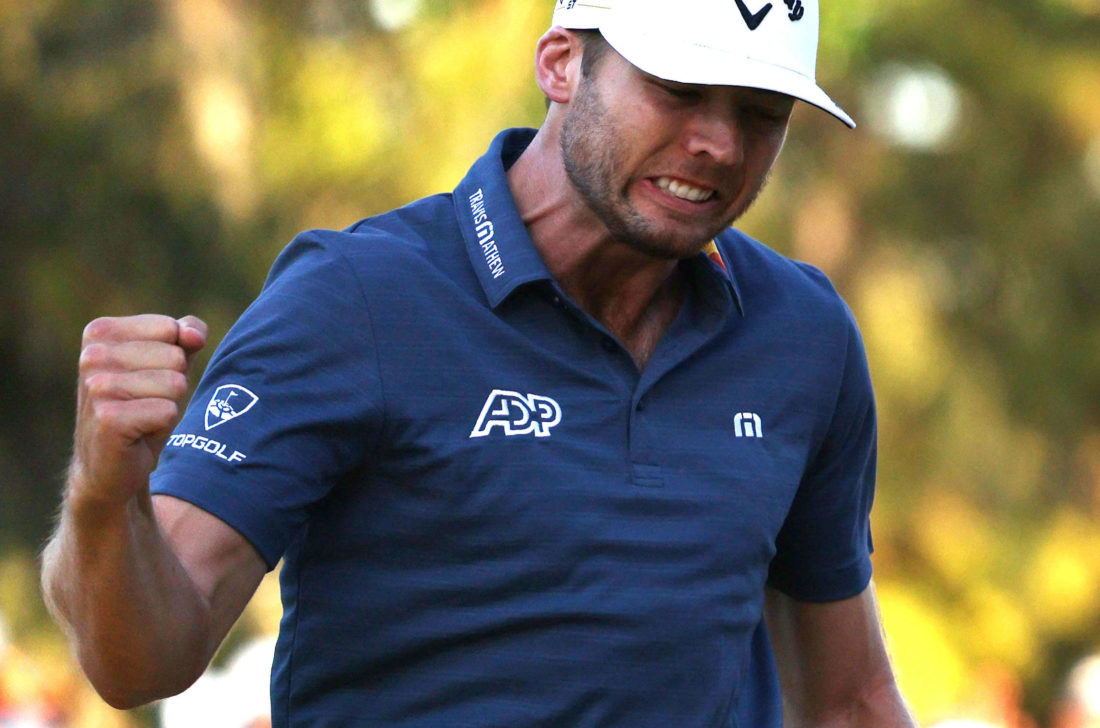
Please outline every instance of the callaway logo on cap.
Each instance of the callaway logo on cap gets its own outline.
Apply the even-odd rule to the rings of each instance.
[[[642,71],[666,80],[683,83],[740,86],[770,90],[789,95],[821,108],[853,128],[856,124],[815,82],[819,19],[818,0],[557,0],[552,25],[570,29],[597,29],[617,52]]]

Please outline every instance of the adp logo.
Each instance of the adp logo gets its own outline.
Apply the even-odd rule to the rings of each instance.
[[[537,437],[549,437],[551,428],[560,423],[562,410],[556,401],[548,397],[511,391],[495,389],[489,396],[473,429],[468,438],[486,437],[492,433],[493,428],[500,427],[508,437],[533,433]]]

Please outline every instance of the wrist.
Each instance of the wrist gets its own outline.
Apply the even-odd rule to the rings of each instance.
[[[125,522],[134,518],[152,514],[151,499],[147,489],[131,492],[125,496],[120,496],[118,491],[96,487],[95,481],[78,459],[74,458],[69,468],[62,500],[62,519],[71,521],[79,531],[86,528],[96,530],[109,527],[113,523]]]

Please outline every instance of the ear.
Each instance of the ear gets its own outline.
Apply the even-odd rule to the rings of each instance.
[[[538,85],[550,101],[558,103],[566,103],[572,98],[581,75],[581,58],[583,50],[580,41],[574,33],[560,27],[553,27],[540,38],[536,47],[535,72]]]

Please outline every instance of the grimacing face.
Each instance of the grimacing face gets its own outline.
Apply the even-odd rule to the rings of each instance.
[[[615,239],[657,259],[677,259],[692,256],[748,209],[761,190],[784,141],[794,99],[782,94],[750,88],[679,84],[665,81],[638,70],[612,49],[580,83],[566,110],[560,140],[565,171],[577,194]]]

